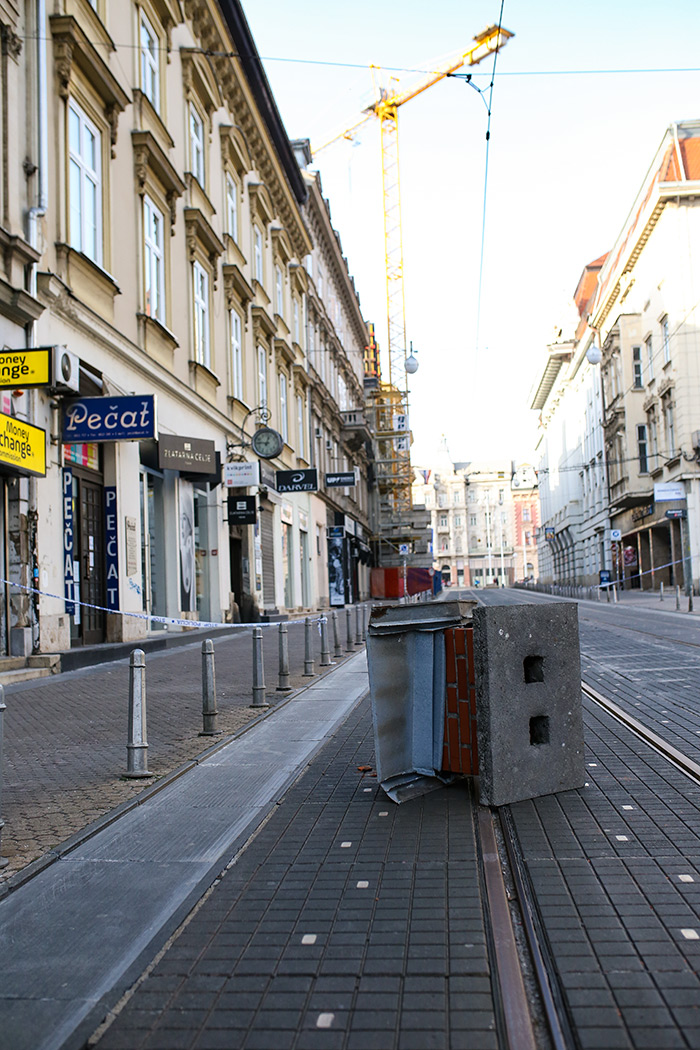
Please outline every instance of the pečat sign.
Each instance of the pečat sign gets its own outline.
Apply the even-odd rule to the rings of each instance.
[[[155,395],[126,396],[85,398],[67,402],[63,410],[63,430],[62,439],[64,443],[95,442],[137,440],[157,437],[156,406]]]

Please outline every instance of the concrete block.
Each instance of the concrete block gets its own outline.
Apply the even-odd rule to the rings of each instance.
[[[27,657],[32,653],[33,645],[31,627],[12,627],[10,631],[10,651],[12,656]]]
[[[477,725],[481,803],[491,805],[501,805],[582,786],[585,778],[577,604],[571,603],[550,603],[539,605],[477,607],[473,613],[477,700]]]

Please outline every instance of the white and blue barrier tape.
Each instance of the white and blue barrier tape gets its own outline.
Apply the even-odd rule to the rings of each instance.
[[[140,612],[110,609],[100,605],[72,599],[73,604],[114,615],[121,615],[162,624],[194,628],[207,628],[248,629],[254,626],[267,627],[278,626],[278,622],[234,623],[205,621],[183,618],[166,617]],[[55,599],[61,602],[65,602],[65,597],[33,587],[5,579],[0,577],[0,584],[20,589],[28,593]],[[322,624],[328,621],[327,616],[320,614],[311,618],[313,622],[318,624],[319,632]],[[301,619],[283,621],[287,626],[306,623],[306,618]]]

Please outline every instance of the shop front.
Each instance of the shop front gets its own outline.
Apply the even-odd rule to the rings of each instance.
[[[36,611],[38,596],[27,589],[38,585],[38,568],[36,548],[36,520],[35,499],[32,495],[34,479],[46,476],[46,431],[11,415],[11,398],[2,394],[0,418],[0,656],[29,655],[32,651],[38,626]]]

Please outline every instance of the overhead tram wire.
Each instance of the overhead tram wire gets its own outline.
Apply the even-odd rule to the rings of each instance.
[[[635,75],[700,73],[700,66],[696,67],[645,67],[598,69],[527,70],[493,71],[491,77],[572,76]],[[315,59],[286,56],[267,56],[238,51],[219,51],[201,48],[190,48],[189,52],[197,52],[210,57],[237,58],[257,58],[262,62],[270,62],[367,70],[372,68],[371,64],[358,62],[345,62],[329,59]],[[381,68],[392,73],[412,73],[426,75],[433,74],[435,70],[416,67],[394,66],[381,63]],[[52,42],[53,37],[34,34],[18,34],[18,38],[24,42],[40,40]],[[138,50],[142,46],[138,42],[115,42],[115,48],[133,49]],[[103,40],[87,40],[95,48],[106,47]],[[155,49],[167,54],[178,49],[160,45]],[[473,78],[486,77],[485,73],[473,73]]]
[[[482,222],[477,300],[477,312],[475,338],[475,350],[477,358],[475,372],[478,365],[481,313],[485,242],[489,164],[491,129],[492,105],[496,67],[499,51],[495,51],[487,104],[487,111],[488,115],[487,122],[483,199],[482,210]],[[502,27],[504,4],[505,0],[501,0],[498,26],[499,32]],[[465,82],[471,84],[471,77]]]

